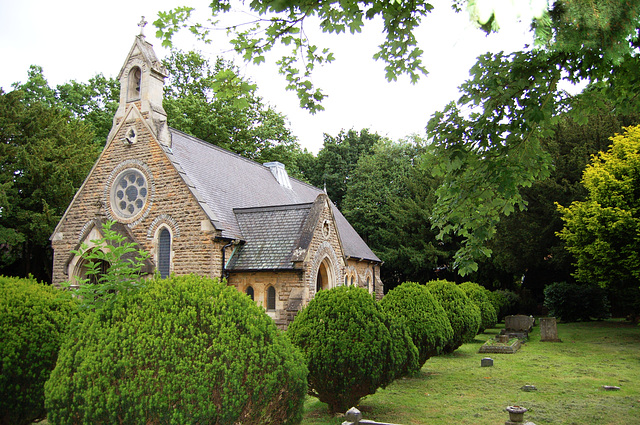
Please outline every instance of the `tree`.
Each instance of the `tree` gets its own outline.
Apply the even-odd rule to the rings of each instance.
[[[390,316],[400,320],[406,325],[419,354],[418,362],[420,369],[427,360],[443,351],[450,343],[453,338],[453,331],[447,314],[441,305],[425,286],[414,282],[405,282],[385,294],[380,303],[382,307]]]
[[[171,55],[163,61],[169,73],[163,105],[167,113],[169,123],[172,127],[243,156],[262,163],[273,161],[279,161],[286,165],[288,172],[295,176],[299,174],[297,162],[298,156],[303,154],[296,138],[287,126],[285,117],[271,107],[264,104],[262,98],[257,95],[256,86],[239,76],[239,70],[231,63],[220,58],[212,65],[198,52],[188,52],[172,51]]]
[[[432,118],[428,126],[428,135],[441,147],[443,184],[438,192],[438,204],[434,211],[434,223],[440,230],[440,237],[451,234],[464,239],[454,264],[463,275],[477,270],[477,260],[492,255],[487,243],[492,238],[501,217],[526,208],[520,189],[548,176],[551,166],[548,156],[541,147],[541,138],[550,135],[552,125],[559,113],[573,106],[578,112],[589,109],[591,104],[571,105],[571,98],[561,88],[560,82],[588,81],[602,91],[619,111],[638,110],[639,90],[635,75],[640,57],[637,52],[640,0],[586,2],[579,0],[557,0],[541,10],[529,10],[538,48],[523,47],[524,51],[508,54],[482,55],[471,71],[472,79],[461,87],[462,97]],[[387,63],[387,77],[391,79],[406,73],[414,80],[425,71],[421,64],[422,51],[417,47],[413,31],[434,7],[425,1],[410,2],[360,1],[335,2],[328,0],[311,3],[299,1],[256,0],[249,5],[259,16],[252,26],[232,26],[236,34],[233,44],[247,59],[259,63],[265,60],[265,54],[279,40],[293,49],[279,61],[281,70],[301,99],[301,104],[313,111],[320,109],[317,104],[325,96],[314,87],[308,77],[316,64],[333,60],[330,51],[320,49],[306,38],[304,27],[305,18],[318,17],[323,32],[359,32],[367,19],[382,18],[385,26],[386,39],[376,56]],[[161,15],[154,24],[168,45],[175,31],[187,27],[206,38],[209,30],[203,25],[187,23],[193,8],[179,8]],[[487,32],[500,27],[501,9],[506,7],[483,9],[492,2],[451,0],[452,7],[460,11],[465,4],[473,11],[471,17]],[[231,9],[229,1],[221,0],[210,5],[214,17]],[[292,65],[301,51],[306,65],[303,72]],[[265,32],[260,32],[260,24],[266,24]]]
[[[640,127],[628,127],[624,134],[619,134],[612,138],[612,144],[609,150],[593,157],[592,163],[584,171],[582,182],[589,193],[585,201],[575,201],[568,207],[559,206],[565,226],[559,235],[565,242],[567,250],[575,257],[575,278],[580,282],[587,284],[597,284],[612,291],[619,300],[625,300],[629,312],[638,313],[640,305],[640,190]]]
[[[342,205],[342,210],[345,216],[378,256],[384,261],[385,266],[382,270],[386,290],[390,289],[399,284],[409,280],[424,283],[437,277],[435,270],[448,263],[451,253],[449,247],[435,240],[436,232],[432,230],[430,217],[435,201],[435,192],[440,180],[431,176],[431,162],[436,161],[425,142],[416,136],[411,139],[397,142],[381,139],[374,145],[371,153],[361,155],[352,173]]]
[[[44,418],[46,414],[44,403],[44,385],[55,366],[60,348],[65,338],[68,325],[77,309],[75,301],[70,294],[41,283],[32,278],[25,279],[0,276],[0,425],[27,425]]]
[[[341,209],[343,199],[346,195],[347,189],[353,182],[352,174],[360,158],[371,153],[375,144],[383,138],[376,133],[372,133],[367,129],[363,129],[359,132],[354,130],[342,131],[335,137],[325,133],[323,147],[319,152],[315,161],[310,164],[312,168],[304,170],[305,174],[309,178],[310,183],[318,187],[324,187],[330,199]]]
[[[49,107],[56,107],[67,111],[75,118],[83,121],[94,133],[94,143],[103,147],[113,123],[113,117],[117,108],[118,104],[120,86],[118,81],[112,78],[107,78],[100,74],[95,75],[86,83],[73,81],[65,83],[54,88],[50,87],[40,66],[32,65],[28,72],[28,80],[24,83],[13,83],[13,90],[21,90],[24,94],[24,101],[29,104],[36,102],[43,104]]]
[[[69,336],[61,348],[56,366],[45,386],[46,405],[49,421],[59,425],[102,424],[236,424],[293,424],[300,423],[306,389],[306,369],[302,355],[278,329],[272,319],[246,295],[223,282],[193,275],[187,275],[165,279],[151,279],[143,290],[120,293],[110,308],[99,309],[73,324]]]
[[[443,280],[436,280],[427,282],[427,288],[444,309],[448,316],[453,332],[453,337],[445,346],[443,350],[446,353],[452,353],[464,343],[469,342],[475,338],[481,325],[481,314],[480,310],[454,282]]]
[[[530,291],[538,303],[542,302],[542,293],[545,286],[554,282],[571,280],[572,261],[561,240],[556,234],[564,226],[555,202],[568,206],[571,202],[584,200],[586,191],[581,182],[582,173],[593,155],[608,148],[612,134],[622,131],[623,127],[638,123],[638,116],[610,113],[611,105],[599,94],[588,91],[574,98],[574,102],[596,102],[601,105],[596,112],[590,115],[586,123],[578,123],[575,117],[568,113],[561,115],[553,128],[553,135],[542,140],[542,147],[549,155],[554,166],[548,178],[533,183],[531,187],[522,189],[523,200],[527,203],[527,210],[517,211],[507,217],[502,218],[496,229],[496,235],[488,245],[493,250],[491,258],[480,263],[478,272],[472,279],[488,287],[516,288],[521,282],[522,287]]]
[[[15,90],[6,94],[0,91],[0,184],[3,190],[0,199],[0,234],[1,270],[6,274],[25,277],[31,274],[41,281],[50,281],[52,260],[49,245],[49,238],[59,220],[99,154],[100,147],[93,143],[93,134],[89,126],[72,117],[69,112],[50,106],[38,101],[26,101],[24,91]]]
[[[309,394],[328,404],[330,413],[344,412],[355,405],[364,396],[375,393],[379,387],[383,388],[397,378],[419,370],[418,351],[412,341],[405,326],[389,317],[365,289],[351,286],[341,286],[325,291],[320,291],[296,317],[287,330],[287,334],[291,340],[303,353],[307,361],[309,370]]]

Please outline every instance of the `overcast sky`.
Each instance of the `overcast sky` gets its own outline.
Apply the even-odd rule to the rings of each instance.
[[[278,111],[286,115],[302,146],[315,153],[322,147],[323,133],[335,135],[341,130],[368,128],[396,140],[414,133],[424,136],[424,129],[430,116],[458,97],[457,87],[468,78],[468,71],[478,55],[488,51],[517,51],[532,40],[523,23],[488,37],[471,25],[466,13],[454,14],[446,2],[434,2],[437,8],[423,23],[417,35],[421,48],[425,51],[424,64],[431,73],[414,86],[403,76],[398,82],[388,83],[384,77],[384,64],[373,60],[372,56],[383,39],[381,24],[374,22],[362,34],[334,36],[312,35],[316,44],[332,47],[337,61],[319,70],[314,77],[314,83],[329,96],[323,103],[326,110],[313,116],[300,108],[295,93],[285,91],[285,79],[278,75],[273,63],[278,57],[267,57],[268,64],[256,67],[235,59],[244,76],[257,84],[261,97]],[[41,65],[51,87],[74,79],[82,83],[100,72],[109,77],[116,77],[139,30],[137,24],[143,15],[149,23],[145,29],[146,40],[153,44],[159,58],[166,55],[151,23],[157,18],[157,13],[185,4],[195,6],[202,12],[208,12],[208,1],[154,0],[63,0],[55,2],[48,0],[2,0],[0,4],[0,86],[7,92],[13,82],[26,82],[29,65]],[[212,59],[219,55],[234,59],[223,39],[211,45],[199,45],[185,34],[175,40],[175,47],[185,50],[196,48]]]

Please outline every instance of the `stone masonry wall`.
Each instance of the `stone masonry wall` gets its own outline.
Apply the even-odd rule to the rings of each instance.
[[[128,116],[127,122],[119,129],[112,142],[108,144],[92,171],[73,201],[52,241],[54,252],[53,283],[58,284],[71,278],[63,272],[65,264],[69,258],[71,250],[76,248],[82,233],[88,222],[96,217],[110,219],[115,217],[110,207],[110,181],[114,179],[114,169],[135,166],[147,176],[149,194],[144,212],[127,220],[118,220],[128,225],[137,242],[141,244],[143,249],[155,256],[154,241],[158,227],[167,226],[172,234],[172,258],[181,258],[176,262],[172,261],[171,272],[177,275],[192,273],[213,277],[220,276],[222,242],[214,240],[215,230],[208,223],[207,218],[162,149],[141,119],[133,110]],[[128,144],[123,142],[126,133],[132,129],[136,132],[135,144]]]

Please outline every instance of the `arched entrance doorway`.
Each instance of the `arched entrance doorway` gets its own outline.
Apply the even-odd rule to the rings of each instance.
[[[333,286],[331,285],[332,277],[331,271],[330,264],[327,259],[323,260],[318,269],[316,280],[316,292],[328,289]]]

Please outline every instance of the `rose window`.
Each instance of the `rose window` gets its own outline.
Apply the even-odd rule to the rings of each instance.
[[[114,182],[111,192],[111,203],[113,211],[122,218],[129,218],[134,216],[141,212],[146,204],[148,193],[147,181],[144,175],[137,169],[128,169],[118,175]]]

